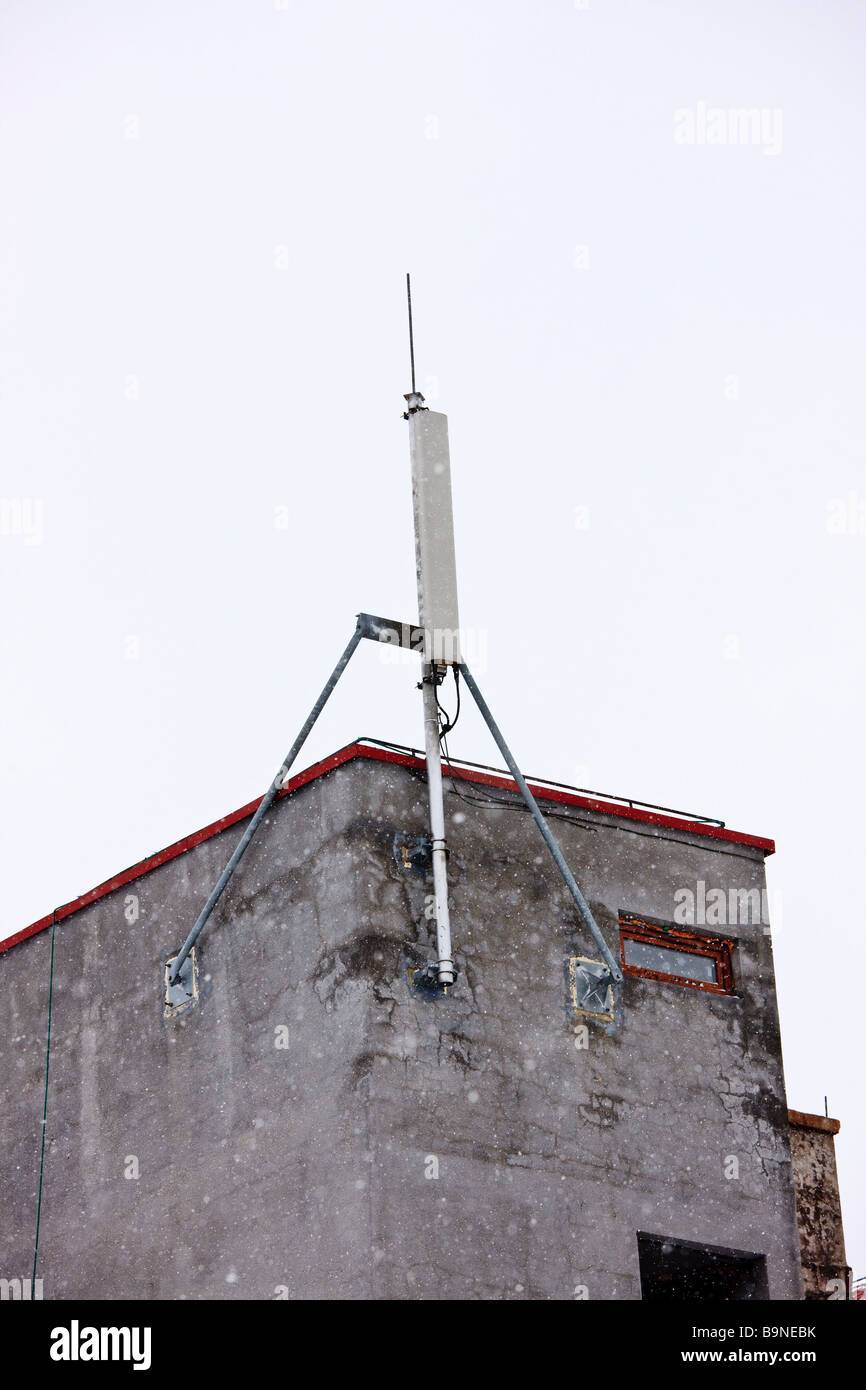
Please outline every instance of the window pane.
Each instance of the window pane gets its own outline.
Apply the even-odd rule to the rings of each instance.
[[[717,971],[715,958],[677,951],[666,947],[626,938],[624,942],[626,964],[632,966],[681,977],[700,982],[717,983]]]

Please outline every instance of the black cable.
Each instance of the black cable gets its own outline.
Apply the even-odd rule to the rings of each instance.
[[[451,761],[447,746],[447,729],[440,732],[440,746],[449,769],[447,776],[454,794],[467,804],[484,809],[506,809],[529,813],[529,807],[522,801],[516,802],[495,796],[479,783],[478,789],[482,794],[478,797],[471,797],[458,790],[451,767]],[[544,810],[540,813],[547,819],[558,819],[572,825],[577,825],[597,834],[598,828],[588,823],[566,814]]]
[[[454,729],[459,718],[461,706],[461,701],[459,679],[459,671],[456,666],[452,666],[454,678],[457,704],[455,716],[452,722],[439,699],[438,688],[434,683],[434,691],[438,712],[445,718],[445,723],[440,732],[440,740]]]

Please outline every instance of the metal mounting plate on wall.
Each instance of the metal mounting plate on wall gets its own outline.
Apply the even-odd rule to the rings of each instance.
[[[456,982],[459,972],[456,967],[453,968],[454,980],[451,985],[443,985],[439,982],[438,973],[438,963],[434,960],[430,960],[424,965],[417,967],[408,967],[408,975],[409,985],[412,993],[429,999],[443,997]]]
[[[577,956],[569,959],[568,968],[571,1007],[574,1013],[606,1022],[614,1022],[614,1010],[612,980],[608,966],[603,962]]]
[[[394,862],[401,871],[410,873],[417,877],[425,877],[431,872],[433,841],[427,836],[420,836],[398,831],[395,835],[393,845],[393,854]]]
[[[195,1007],[199,998],[198,969],[196,949],[193,945],[183,963],[175,983],[170,983],[171,970],[178,953],[174,953],[165,963],[164,974],[164,1019],[174,1019]]]

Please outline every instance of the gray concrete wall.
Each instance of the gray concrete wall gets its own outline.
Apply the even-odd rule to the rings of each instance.
[[[424,915],[429,883],[398,870],[391,852],[396,831],[426,832],[426,783],[408,768],[357,759],[278,803],[244,860],[202,940],[200,1006],[181,1022],[162,1018],[161,963],[179,944],[242,831],[239,825],[74,915],[57,928],[46,1157],[39,1267],[46,1298],[275,1298],[502,1298],[639,1298],[637,1230],[766,1254],[771,1297],[803,1296],[770,942],[761,924],[734,926],[736,996],[714,995],[648,980],[626,979],[613,1026],[589,1025],[588,1047],[577,1050],[564,973],[570,954],[595,955],[529,817],[518,810],[478,809],[447,793],[452,917],[459,981],[449,998],[429,1000],[411,993],[407,969],[427,957],[432,936]],[[764,887],[760,851],[562,807],[554,828],[615,953],[620,909],[672,921],[676,889],[691,885]],[[0,1006],[6,1046],[2,1080],[1,1276],[30,1274],[36,1214],[50,932],[0,955]],[[124,912],[130,893],[140,900],[135,923]],[[740,1176],[724,1177],[734,1155]]]

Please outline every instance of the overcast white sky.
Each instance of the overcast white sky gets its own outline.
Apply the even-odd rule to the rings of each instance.
[[[724,818],[734,828],[774,837],[775,946],[789,1104],[842,1119],[837,1146],[850,1263],[866,1270],[865,1124],[862,1106],[864,659],[866,488],[863,463],[864,13],[853,0],[595,1],[299,3],[294,0],[144,0],[38,3],[0,3],[0,419],[2,523],[3,937],[264,790],[363,610],[413,618],[416,608],[404,400],[408,382],[403,273],[413,271],[419,387],[449,416],[462,615],[489,701],[525,771]],[[422,736],[414,666],[390,667],[365,643],[300,760],[305,765],[362,733],[418,746]],[[764,112],[752,139],[710,144],[712,110]],[[483,725],[467,710],[451,752],[496,762]]]

